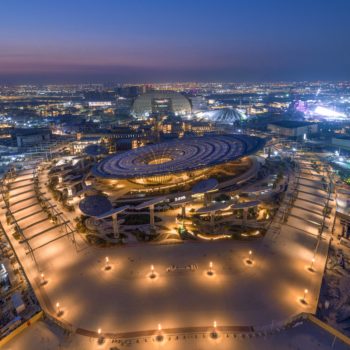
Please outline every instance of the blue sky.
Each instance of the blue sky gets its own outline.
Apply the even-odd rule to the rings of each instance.
[[[350,0],[212,0],[69,0],[6,0],[1,3],[0,20],[0,82],[32,82],[153,81],[224,80],[228,81],[291,80],[345,80],[350,78]]]

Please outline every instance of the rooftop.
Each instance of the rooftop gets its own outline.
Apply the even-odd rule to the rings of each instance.
[[[149,145],[107,157],[95,166],[92,171],[95,176],[112,179],[121,179],[140,178],[150,176],[172,174],[208,168],[217,165],[226,163],[254,153],[263,146],[264,140],[260,138],[244,135],[213,135],[202,137],[194,137],[169,141],[153,145]]]
[[[285,120],[283,121],[278,121],[269,123],[269,124],[284,128],[295,128],[309,126],[316,124],[316,123],[309,122],[303,121]]]

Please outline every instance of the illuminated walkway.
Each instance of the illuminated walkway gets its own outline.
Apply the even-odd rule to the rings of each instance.
[[[99,249],[94,247],[87,248],[82,239],[76,235],[77,246],[73,244],[70,238],[64,237],[36,251],[35,256],[40,271],[26,252],[25,246],[11,237],[45,311],[56,317],[56,303],[60,302],[60,310],[63,314],[59,319],[67,329],[93,337],[100,327],[104,333],[116,334],[156,329],[160,322],[164,329],[198,327],[205,329],[216,320],[219,325],[238,325],[249,328],[269,324],[274,325],[302,312],[315,313],[328,247],[328,237],[317,240],[317,226],[304,220],[301,226],[293,215],[300,216],[298,212],[288,207],[288,198],[281,204],[281,210],[263,241],[241,242],[189,243],[167,246],[139,245],[135,247],[124,247]],[[24,189],[13,185],[10,190],[10,198],[16,198],[11,204],[22,227],[27,227],[33,223],[30,214],[38,210],[35,198],[20,202],[32,193],[19,194]],[[298,204],[312,211],[316,210],[312,201],[316,201],[319,190],[297,184],[297,188],[309,193],[303,197],[309,199]],[[43,217],[38,212],[36,219],[39,225],[25,229],[28,238],[48,228],[47,223],[41,221]],[[55,238],[61,234],[60,228],[56,227],[35,238],[37,245]],[[171,265],[184,266],[191,264],[199,267],[194,271],[182,271],[166,272]],[[253,251],[254,264],[246,264],[249,249]],[[150,265],[155,267],[157,278],[149,279]],[[17,177],[16,181],[26,178],[27,190],[31,188],[29,179],[24,174]],[[45,274],[48,283],[41,287],[40,272]],[[308,271],[317,246],[317,253],[312,272]],[[105,271],[105,256],[109,257],[111,269]],[[214,273],[210,276],[206,273],[212,260]],[[306,288],[308,292],[305,305],[301,302]],[[287,222],[281,219],[288,214]],[[23,209],[33,204],[33,208]],[[289,191],[296,191],[291,186]]]

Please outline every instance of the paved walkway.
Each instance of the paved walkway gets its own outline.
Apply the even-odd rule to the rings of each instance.
[[[68,238],[62,238],[35,252],[39,272],[26,252],[25,246],[11,237],[32,283],[45,310],[55,316],[55,305],[58,301],[63,314],[61,318],[68,328],[93,336],[99,327],[110,335],[142,332],[146,329],[155,329],[159,322],[166,328],[178,328],[187,329],[194,326],[207,328],[216,319],[219,324],[238,325],[245,327],[263,325],[286,319],[301,312],[315,312],[328,248],[328,235],[318,241],[318,229],[304,220],[313,218],[311,211],[320,210],[308,201],[303,200],[306,196],[312,201],[317,201],[318,189],[306,187],[299,183],[297,189],[305,188],[307,194],[298,196],[298,202],[307,209],[305,215],[300,213],[297,208],[289,209],[289,214],[298,215],[300,220],[290,215],[286,222],[281,221],[287,207],[287,197],[263,241],[248,242],[215,242],[199,244],[187,244],[163,247],[147,245],[127,249],[117,248],[109,249],[89,248],[78,250]],[[18,194],[24,190],[11,185],[10,198],[11,208],[16,211],[28,205],[33,205],[19,212],[15,219],[21,219],[21,228],[33,223],[34,217],[28,216],[40,208],[34,198],[18,202],[31,194]],[[35,217],[39,224],[24,231],[27,238],[34,237],[36,233],[49,228],[52,223],[43,221],[44,215],[38,212]],[[61,235],[58,227],[32,239],[35,244],[40,245]],[[199,268],[194,272],[166,272],[167,266],[175,265],[182,266],[195,263]],[[249,265],[245,263],[249,249],[254,251],[254,265]],[[317,246],[317,256],[313,272],[307,271]],[[157,279],[148,279],[150,265],[154,265],[157,273]],[[108,254],[112,269],[104,272],[104,258]],[[39,274],[43,270],[49,283],[41,287]],[[207,276],[209,261],[214,263],[214,276]],[[300,303],[305,287],[309,291],[306,304]],[[16,181],[23,180],[30,182],[27,172],[18,176]],[[77,244],[85,247],[83,242],[77,235]],[[288,193],[293,193],[296,189],[289,185]]]

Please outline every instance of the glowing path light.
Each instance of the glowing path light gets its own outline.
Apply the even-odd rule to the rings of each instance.
[[[63,315],[63,310],[62,310],[59,302],[57,302],[56,305],[56,311],[57,317],[59,317]]]
[[[162,327],[160,323],[159,323],[157,328],[157,332],[156,341],[161,342],[164,340],[164,337],[162,333]]]
[[[308,269],[310,272],[314,272],[315,270],[314,269],[315,257],[313,257],[311,261],[311,263]]]
[[[217,326],[217,322],[218,321],[214,320],[213,325],[213,330],[210,335],[211,337],[211,338],[215,339],[218,338]]]
[[[97,332],[98,334],[98,344],[100,344],[100,345],[104,343],[105,340],[103,336],[102,335],[102,331],[100,327]]]
[[[42,286],[46,284],[47,284],[47,279],[46,281],[44,273],[41,273],[41,283],[40,283]]]
[[[109,262],[109,258],[107,255],[105,258],[105,268],[104,268],[106,271],[111,269],[111,266]]]
[[[305,289],[304,292],[302,300],[301,300],[303,304],[307,304],[307,302],[306,297],[308,293],[308,289]]]
[[[152,264],[150,268],[151,270],[149,277],[149,278],[153,279],[156,278],[157,275],[156,274],[154,269],[154,265]]]
[[[164,336],[162,330],[162,326],[159,322],[158,325],[156,339],[157,342],[162,342],[164,340]]]
[[[214,274],[213,267],[213,263],[214,262],[210,261],[209,266],[209,270],[207,271],[207,275],[209,276],[213,276]]]
[[[245,259],[245,263],[249,265],[253,265],[254,263],[253,255],[253,251],[251,250],[249,250],[248,255],[249,256]]]

